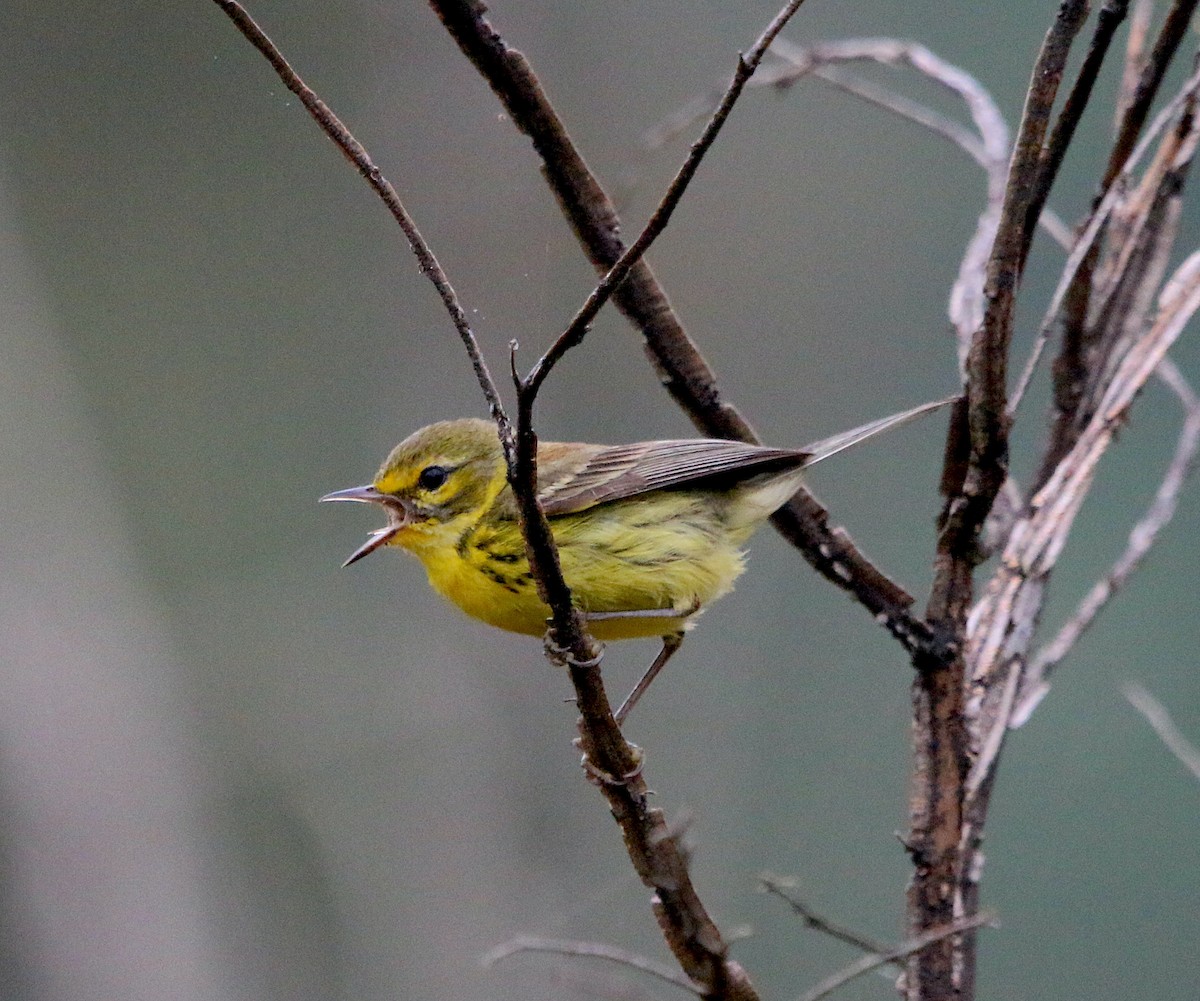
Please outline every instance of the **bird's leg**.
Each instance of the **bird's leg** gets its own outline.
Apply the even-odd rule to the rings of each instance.
[[[684,633],[691,620],[700,610],[700,602],[697,598],[690,606],[653,609],[640,609],[616,611],[587,611],[586,618],[590,621],[649,618],[664,619],[673,619],[681,623],[682,627],[675,632],[663,635],[661,650],[614,715],[614,719],[620,726],[661,670],[682,644]]]
[[[614,715],[614,720],[620,726],[671,657],[682,645],[684,634],[680,631],[663,637],[661,650]]]
[[[595,622],[619,620],[655,618],[675,618],[686,617],[694,613],[696,609],[694,606],[681,614],[676,608],[672,607],[639,609],[616,611],[585,611],[585,617],[588,622]]]

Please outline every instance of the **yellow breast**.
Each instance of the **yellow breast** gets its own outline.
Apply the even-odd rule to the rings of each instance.
[[[743,559],[711,497],[696,492],[676,491],[653,494],[550,519],[564,575],[581,610],[601,615],[588,623],[592,633],[601,640],[662,636],[681,631],[688,617],[729,590],[743,568]],[[545,631],[549,610],[538,596],[517,526],[511,520],[492,523],[479,517],[469,524],[451,523],[398,535],[395,541],[416,554],[425,566],[431,586],[469,615],[507,631],[541,636]],[[611,613],[638,613],[624,618]]]

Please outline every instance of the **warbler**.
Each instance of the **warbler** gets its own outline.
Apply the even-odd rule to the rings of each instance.
[[[741,547],[755,530],[795,493],[808,466],[953,401],[949,399],[925,404],[798,449],[781,449],[715,439],[663,440],[613,446],[578,443],[541,442],[538,449],[538,498],[552,530],[565,579],[594,636],[601,641],[660,636],[663,649],[615,717],[621,722],[681,642],[684,633],[707,605],[728,592],[745,567]],[[481,419],[461,419],[431,424],[394,447],[370,484],[334,491],[319,500],[371,503],[382,508],[388,521],[346,560],[345,567],[384,546],[399,546],[421,559],[433,589],[471,616],[506,631],[543,635],[550,611],[540,598],[528,562],[496,425]]]

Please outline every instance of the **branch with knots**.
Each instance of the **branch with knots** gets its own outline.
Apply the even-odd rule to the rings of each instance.
[[[999,109],[974,77],[919,45],[892,39],[854,39],[808,46],[776,42],[773,60],[752,86],[785,88],[812,78],[920,126],[948,142],[980,166],[988,178],[985,203],[950,297],[949,313],[974,414],[970,442],[948,442],[947,484],[952,488],[931,616],[965,651],[958,666],[927,660],[918,677],[912,831],[907,841],[916,867],[910,902],[910,932],[975,913],[978,852],[992,784],[1007,731],[1025,722],[1049,689],[1049,676],[1149,552],[1173,513],[1200,446],[1200,406],[1187,379],[1166,353],[1197,309],[1194,255],[1166,276],[1178,233],[1181,200],[1195,148],[1194,106],[1200,79],[1192,77],[1152,116],[1156,97],[1196,5],[1177,1],[1152,39],[1149,3],[1134,4],[1111,151],[1103,170],[1096,203],[1074,231],[1046,207],[1049,193],[1129,6],[1121,0],[1101,6],[1084,59],[1052,125],[1052,112],[1071,44],[1089,15],[1085,3],[1064,3],[1039,55],[1015,149]],[[1175,394],[1184,414],[1176,450],[1150,507],[1132,530],[1125,550],[1049,643],[1033,652],[1050,579],[1095,474],[1140,390],[1153,372]],[[1036,227],[1043,229],[1067,254],[1063,273],[1011,394],[1003,398],[1015,296]],[[1049,442],[1030,490],[1025,490],[994,464],[1007,450],[1009,430],[1055,331],[1062,337],[1054,365],[1055,407]],[[906,986],[910,997],[969,996],[973,977],[972,942],[961,936],[914,957]],[[967,125],[847,69],[853,64],[909,68],[959,97],[969,114]],[[711,99],[699,98],[651,134],[653,143],[665,142],[709,107]],[[970,604],[975,560],[997,550],[1001,561],[973,608]]]
[[[592,772],[620,824],[633,865],[654,894],[655,913],[683,972],[672,981],[713,999],[758,996],[692,886],[686,851],[659,811],[648,806],[640,753],[620,736],[599,675],[599,650],[574,608],[537,495],[534,401],[559,359],[581,341],[609,297],[637,328],[663,384],[700,430],[712,436],[757,442],[749,422],[720,394],[715,375],[688,336],[643,255],[663,229],[735,103],[747,87],[786,87],[811,76],[915,123],[955,145],[986,171],[986,194],[949,299],[952,350],[967,390],[948,437],[942,485],[945,498],[928,609],[919,615],[908,592],[867,559],[812,495],[802,490],[773,523],[826,579],[847,591],[901,643],[917,668],[909,848],[914,867],[908,905],[905,993],[911,998],[973,997],[981,841],[994,779],[1007,734],[1029,716],[1048,689],[1051,672],[1147,553],[1170,517],[1200,441],[1200,407],[1187,381],[1166,355],[1200,305],[1200,258],[1173,267],[1182,200],[1197,142],[1195,111],[1200,75],[1191,78],[1165,103],[1159,93],[1196,5],[1176,0],[1153,39],[1145,3],[1133,7],[1112,150],[1098,172],[1097,201],[1073,231],[1046,208],[1052,187],[1129,8],[1124,0],[1109,0],[1096,13],[1089,46],[1070,85],[1064,87],[1070,50],[1091,14],[1082,0],[1062,2],[1035,65],[1020,125],[1012,142],[996,104],[975,79],[918,45],[879,38],[797,47],[777,37],[799,2],[788,3],[743,57],[719,97],[686,109],[657,135],[662,142],[702,114],[704,128],[648,226],[628,248],[620,241],[617,211],[573,144],[527,59],[505,43],[477,2],[431,0],[432,8],[539,154],[548,184],[601,280],[577,315],[526,375],[512,370],[518,406],[510,419],[453,288],[392,188],[369,156],[233,0],[217,0],[373,188],[397,220],[454,321],[500,429],[535,576],[554,614],[551,651],[569,667],[581,712],[580,735]],[[1184,424],[1174,458],[1152,506],[1135,528],[1125,553],[1051,642],[1035,650],[1047,588],[1096,473],[1143,386],[1156,370],[1184,406]],[[1061,279],[1010,393],[1015,309],[1034,233],[1040,226],[1068,251]],[[1035,438],[1019,406],[1056,337],[1050,441],[1026,487],[1008,476],[1009,441]],[[948,89],[966,103],[966,125],[847,71],[851,64],[906,66]],[[979,568],[993,552],[1000,558],[984,577]]]

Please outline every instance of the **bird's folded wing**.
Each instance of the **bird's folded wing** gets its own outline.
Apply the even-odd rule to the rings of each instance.
[[[546,515],[565,514],[648,492],[701,484],[714,489],[728,488],[757,475],[799,468],[809,461],[809,452],[771,448],[718,439],[684,439],[646,442],[595,449],[580,462],[556,461],[554,455],[539,456],[540,489],[539,497]]]

